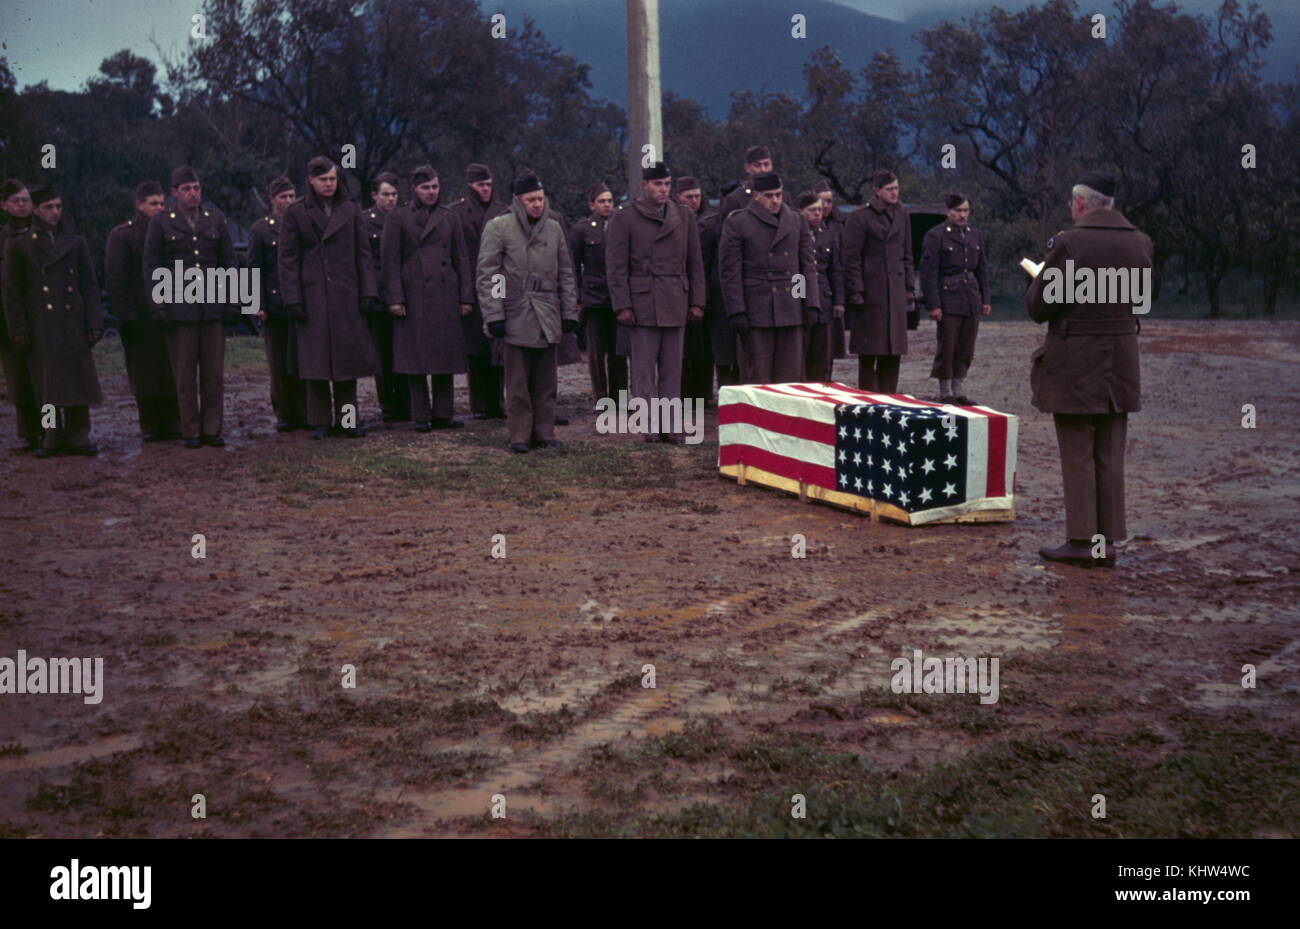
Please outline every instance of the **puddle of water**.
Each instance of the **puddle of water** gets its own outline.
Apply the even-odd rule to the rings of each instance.
[[[738,696],[720,690],[693,699],[689,704],[688,712],[693,714],[712,715],[719,715],[740,712],[741,707],[738,701]]]
[[[1195,606],[1186,603],[1187,614],[1183,616],[1157,615],[1130,613],[1124,613],[1121,618],[1127,622],[1154,623],[1184,622],[1239,623],[1253,620],[1257,622],[1271,622],[1282,617],[1269,614],[1266,607],[1260,613],[1255,606],[1226,606],[1222,608],[1211,606]]]
[[[1208,709],[1224,709],[1241,707],[1248,700],[1255,701],[1259,700],[1254,692],[1242,688],[1239,683],[1201,683],[1196,685],[1197,694],[1188,701]]]
[[[643,729],[646,735],[656,737],[684,730],[686,726],[686,720],[678,718],[657,718],[646,721],[643,725]]]
[[[1204,682],[1196,685],[1196,694],[1189,702],[1210,709],[1238,709],[1246,705],[1275,697],[1284,689],[1282,680],[1293,681],[1300,659],[1300,638],[1289,643],[1272,656],[1255,663],[1257,677],[1255,689],[1243,688],[1239,679],[1222,682]]]
[[[428,818],[443,819],[480,815],[488,811],[492,794],[501,793],[507,797],[507,808],[524,808],[545,816],[552,813],[556,801],[524,792],[526,788],[541,781],[559,766],[573,760],[582,752],[597,745],[627,738],[642,738],[680,730],[686,723],[677,714],[690,710],[694,696],[710,685],[705,680],[692,680],[635,692],[609,716],[580,724],[557,742],[532,753],[522,754],[472,787],[403,793],[402,801],[413,805]],[[422,835],[428,824],[416,822],[384,834],[391,837]]]
[[[579,611],[586,619],[594,619],[598,618],[606,622],[612,621],[615,617],[624,611],[616,607],[602,607],[595,599],[589,598],[578,607]]]
[[[908,634],[922,633],[912,641],[922,643],[911,647],[924,647],[926,634],[932,634],[949,649],[964,655],[1001,654],[1017,650],[1034,651],[1052,648],[1060,641],[1060,623],[1055,617],[1030,615],[1006,609],[986,608],[963,609],[908,624]]]
[[[709,616],[718,616],[727,614],[732,612],[736,604],[743,601],[748,598],[748,594],[732,594],[707,604],[704,610],[704,615]]]
[[[0,773],[46,768],[60,767],[138,748],[142,743],[141,737],[133,734],[122,734],[79,745],[73,745],[28,753],[20,756],[0,758]]]
[[[1224,534],[1193,536],[1181,538],[1154,539],[1150,544],[1165,551],[1176,552],[1186,551],[1227,538]],[[1191,507],[1193,508],[1208,509],[1208,507]]]
[[[627,672],[626,668],[615,665],[607,669],[603,676],[588,667],[579,672],[568,672],[549,679],[540,685],[534,681],[528,685],[528,692],[515,692],[500,694],[494,690],[486,692],[501,708],[518,715],[555,712],[566,705],[575,711],[591,697]]]
[[[865,721],[872,723],[898,725],[909,725],[918,722],[916,718],[900,713],[883,713],[865,717]]]
[[[288,683],[300,671],[299,664],[293,662],[257,670],[239,670],[234,675],[234,681],[241,691],[257,693],[272,691],[281,692],[285,690]]]

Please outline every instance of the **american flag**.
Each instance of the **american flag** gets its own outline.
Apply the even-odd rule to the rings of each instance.
[[[742,464],[749,479],[872,512],[915,525],[982,511],[1012,511],[1018,418],[981,406],[940,405],[909,396],[868,393],[835,383],[726,386],[719,390],[719,465],[723,473],[735,476]]]

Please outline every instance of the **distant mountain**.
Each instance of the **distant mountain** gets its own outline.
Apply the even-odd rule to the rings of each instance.
[[[697,100],[717,116],[725,115],[731,90],[803,91],[802,67],[813,50],[827,43],[836,47],[850,68],[862,67],[876,50],[894,49],[906,62],[913,62],[918,50],[912,38],[913,27],[822,0],[711,0],[660,0],[661,73],[663,89]],[[589,66],[594,94],[623,106],[626,102],[626,25],[624,0],[479,0],[484,13],[504,12],[510,29],[527,13],[552,43]],[[791,38],[792,16],[797,12],[806,16],[806,39]]]
[[[914,67],[921,51],[914,34],[945,20],[957,20],[992,7],[988,0],[946,0],[920,4],[892,4],[909,9],[909,21],[900,22],[864,12],[877,4],[874,0],[727,0],[660,0],[661,68],[663,89],[697,100],[716,116],[725,115],[733,89],[801,93],[804,86],[802,68],[812,50],[829,43],[852,70],[862,67],[876,51],[893,49],[908,67]],[[594,95],[626,105],[625,0],[478,0],[484,14],[504,13],[511,29],[528,14],[552,43],[589,66]],[[1273,23],[1274,42],[1268,51],[1263,75],[1270,81],[1294,80],[1300,56],[1300,11],[1294,10],[1294,0],[1266,0],[1261,4]],[[807,38],[791,38],[791,16],[798,11],[807,17]],[[1188,0],[1182,6],[1210,16],[1220,0]],[[1003,8],[1017,10],[1029,5],[1029,0],[999,0]]]

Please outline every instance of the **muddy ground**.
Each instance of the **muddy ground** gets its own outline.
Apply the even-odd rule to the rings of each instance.
[[[985,323],[968,393],[1021,419],[1015,523],[914,528],[894,526],[718,477],[714,417],[703,446],[675,448],[596,434],[582,367],[561,369],[562,449],[511,456],[499,422],[429,435],[382,427],[360,442],[273,433],[258,343],[231,340],[225,450],[140,445],[116,343],[99,350],[108,403],[93,413],[98,459],[0,456],[0,656],[103,656],[104,701],[88,707],[78,695],[0,695],[0,834],[11,836],[835,835],[1288,836],[1300,830],[1300,587],[1299,583],[1300,323],[1149,321],[1142,332],[1144,411],[1131,420],[1128,470],[1131,541],[1114,571],[1045,565],[1035,550],[1064,536],[1060,476],[1051,419],[1029,406],[1028,357],[1041,332],[1025,322]],[[984,706],[972,695],[895,695],[890,660],[920,647],[929,655],[998,656],[1001,699]],[[928,397],[928,323],[904,364],[901,390]],[[807,536],[807,558],[791,558],[792,534]],[[1241,428],[1244,403],[1256,405],[1257,429]],[[191,557],[193,534],[206,535],[206,559]],[[0,433],[13,436],[13,409],[4,405]],[[505,536],[506,558],[490,557],[494,534]],[[1245,664],[1257,668],[1257,687],[1240,686]],[[193,795],[204,794],[207,818],[192,817]],[[856,368],[842,360],[836,377],[853,384]],[[505,797],[505,817],[488,814],[495,794]],[[355,688],[342,687],[342,666],[355,666]],[[374,391],[365,383],[361,400],[374,419]],[[806,817],[792,816],[794,794],[805,796]],[[657,686],[641,686],[649,663]]]

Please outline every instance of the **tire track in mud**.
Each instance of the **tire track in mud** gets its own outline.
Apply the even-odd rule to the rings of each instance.
[[[676,677],[663,664],[656,666],[656,687],[638,690],[623,698],[612,710],[596,718],[584,721],[554,743],[533,749],[511,750],[512,757],[502,766],[471,786],[429,791],[396,790],[381,799],[409,804],[417,811],[412,820],[378,834],[383,837],[414,837],[434,833],[439,822],[488,814],[495,794],[505,795],[507,812],[523,809],[542,816],[553,815],[576,803],[576,795],[545,792],[546,781],[563,782],[563,770],[579,760],[588,748],[626,738],[641,739],[683,729],[691,718],[740,711],[736,694],[726,693],[716,681],[703,677]],[[819,660],[837,650],[826,642],[885,616],[882,612],[870,611],[812,626],[758,653],[733,642],[724,652],[761,665],[754,671],[775,677],[793,661]],[[778,628],[796,621],[808,621],[807,608],[831,603],[837,598],[825,596],[783,604],[772,611],[744,609],[745,621],[741,627],[722,630],[713,638],[733,639],[748,632]],[[615,674],[600,685],[601,691],[621,678]],[[770,591],[746,599],[770,599]],[[763,683],[750,691],[766,692],[769,686]],[[705,610],[721,601],[714,599],[702,605]],[[485,749],[480,739],[471,746],[480,751]],[[470,748],[466,743],[449,750]]]

